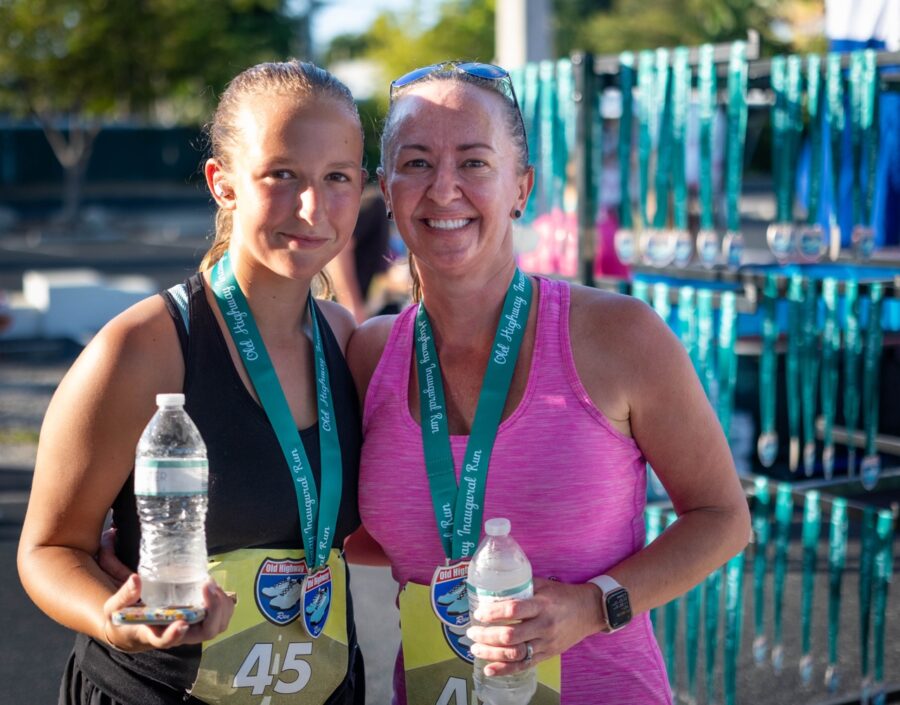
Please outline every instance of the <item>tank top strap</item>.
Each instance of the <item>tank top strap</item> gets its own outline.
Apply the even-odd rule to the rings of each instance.
[[[540,293],[537,320],[537,328],[533,356],[532,367],[541,371],[539,377],[545,384],[549,373],[551,384],[558,384],[559,376],[567,362],[567,352],[569,348],[568,321],[569,295],[568,284],[563,281],[541,277],[537,277]]]
[[[397,315],[378,363],[367,388],[363,409],[363,429],[364,433],[375,410],[391,395],[398,395],[405,400],[409,382],[409,373],[412,350],[415,318],[418,308],[418,304],[413,304]]]

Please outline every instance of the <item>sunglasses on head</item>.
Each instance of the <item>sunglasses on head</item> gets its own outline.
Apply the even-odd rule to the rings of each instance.
[[[480,79],[491,81],[499,81],[504,94],[511,98],[514,104],[524,137],[525,133],[524,122],[509,72],[504,68],[492,64],[476,62],[447,61],[415,69],[391,82],[389,98],[392,102],[395,97],[396,91],[436,73],[451,71],[468,75]],[[527,142],[525,148],[527,153]]]

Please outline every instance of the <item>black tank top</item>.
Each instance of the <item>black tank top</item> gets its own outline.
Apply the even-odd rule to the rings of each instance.
[[[187,280],[190,330],[186,330],[176,305],[168,292],[162,293],[177,329],[185,361],[185,408],[207,444],[209,464],[208,509],[206,528],[208,553],[212,555],[242,548],[278,547],[303,548],[294,485],[277,439],[263,409],[251,396],[233,365],[226,342],[205,296],[205,281],[199,273]],[[195,679],[200,659],[199,644],[136,654],[120,653],[83,635],[77,635],[75,659],[88,678],[113,697],[126,703],[161,705],[201,702],[184,695]],[[358,398],[346,361],[324,315],[317,309],[331,383],[343,464],[343,490],[333,546],[338,547],[360,524],[357,502],[358,470],[361,440]],[[131,568],[137,570],[140,533],[132,482],[130,477],[113,503],[114,522],[117,527],[117,556]],[[348,679],[327,704],[354,703],[363,690],[361,671],[350,597],[348,590],[348,630],[350,639]],[[321,486],[318,424],[299,431],[317,486]]]

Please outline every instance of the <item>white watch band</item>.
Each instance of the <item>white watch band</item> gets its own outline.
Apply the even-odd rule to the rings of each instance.
[[[608,575],[600,575],[589,580],[588,582],[595,584],[601,591],[605,595],[615,589],[622,587],[615,579]]]

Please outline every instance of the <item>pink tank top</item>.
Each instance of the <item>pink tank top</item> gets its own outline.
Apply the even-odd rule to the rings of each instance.
[[[645,461],[635,442],[615,429],[591,401],[576,373],[568,329],[570,291],[567,283],[539,278],[537,329],[526,391],[516,410],[500,424],[489,466],[483,518],[506,517],[511,521],[512,533],[532,562],[534,575],[581,584],[607,570],[644,546]],[[408,580],[428,585],[436,566],[446,560],[436,528],[424,462],[420,427],[410,415],[408,394],[416,305],[399,314],[368,388],[364,408],[359,500],[363,524],[389,555],[394,577],[402,587]],[[671,703],[670,687],[649,618],[645,612],[616,634],[597,634],[582,641],[562,655],[562,705]],[[468,436],[450,436],[457,479]]]

